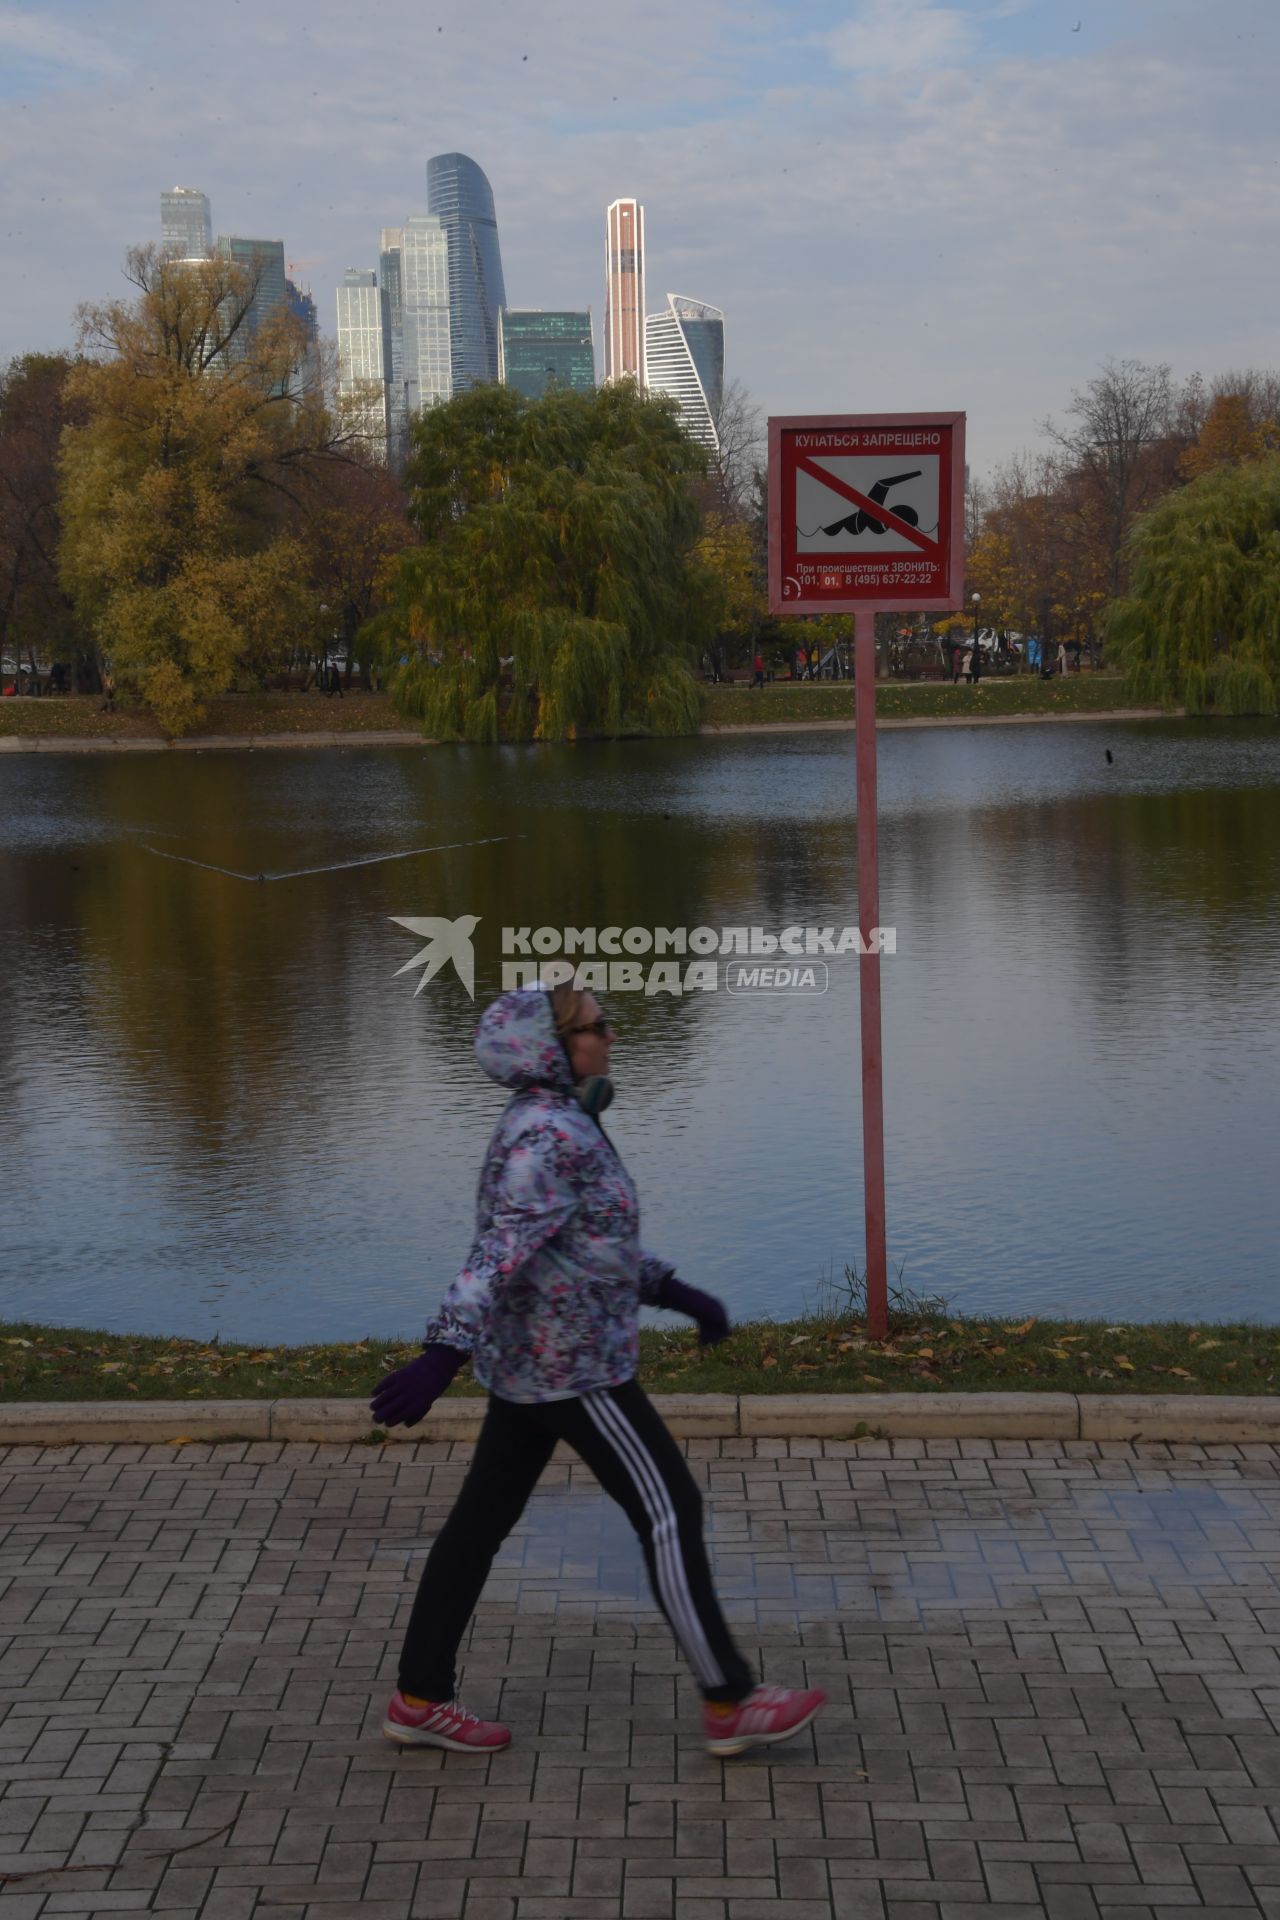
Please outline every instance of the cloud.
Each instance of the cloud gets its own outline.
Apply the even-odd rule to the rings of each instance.
[[[47,92],[0,128],[6,207],[0,325],[5,353],[68,343],[75,303],[127,292],[118,270],[127,244],[158,236],[160,190],[179,180],[209,192],[217,231],[279,235],[311,284],[327,331],[344,267],[375,259],[378,228],[424,205],[426,157],[457,147],[479,160],[495,189],[508,296],[516,304],[601,309],[604,205],[635,190],[646,203],[651,304],[674,288],[726,309],[729,369],[773,412],[941,405],[967,407],[975,470],[1027,443],[1108,353],[1171,361],[1182,374],[1273,360],[1274,254],[1265,242],[1280,214],[1280,135],[1271,100],[1280,9],[1240,0],[1229,39],[1188,0],[1113,0],[1119,41],[1071,34],[1076,6],[1024,8],[897,7],[897,47],[914,46],[916,66],[837,66],[815,54],[814,10],[772,0],[649,0],[644,35],[601,31],[598,0],[529,0],[515,27],[508,0],[380,0],[376,35],[341,0],[276,0],[267,14],[235,2],[189,15],[148,0],[118,0],[112,30],[120,67]],[[61,44],[68,0],[49,0],[48,33]],[[936,23],[951,13],[970,21],[970,39]]]
[[[979,42],[974,18],[955,7],[933,5],[930,0],[864,0],[854,16],[826,36],[827,49],[838,68],[860,72],[910,72],[962,63],[972,56]]]
[[[64,18],[39,16],[14,9],[0,8],[0,61],[9,76],[5,91],[12,94],[20,74],[37,86],[59,79],[79,79],[89,76],[104,78],[118,77],[127,71],[127,65],[109,45],[85,33]]]

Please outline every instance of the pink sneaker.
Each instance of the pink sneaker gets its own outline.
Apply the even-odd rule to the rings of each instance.
[[[405,1746],[426,1746],[461,1752],[496,1752],[508,1747],[511,1739],[510,1729],[503,1724],[483,1721],[465,1709],[458,1700],[419,1707],[409,1705],[398,1690],[391,1697],[383,1724],[383,1733],[389,1739]]]
[[[714,1712],[709,1703],[703,1705],[703,1721],[708,1753],[720,1756],[737,1755],[757,1746],[769,1745],[789,1739],[810,1725],[828,1698],[820,1689],[790,1690],[773,1686],[758,1686],[728,1714]]]

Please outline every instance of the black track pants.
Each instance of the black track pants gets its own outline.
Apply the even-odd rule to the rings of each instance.
[[[437,1702],[454,1698],[456,1652],[498,1550],[519,1519],[558,1440],[566,1440],[628,1516],[642,1545],[653,1592],[707,1700],[743,1699],[755,1681],[731,1637],[715,1595],[702,1536],[702,1499],[681,1451],[635,1380],[575,1398],[531,1405],[511,1403],[492,1395],[473,1460],[454,1508],[434,1542],[423,1571],[399,1666],[401,1690]]]

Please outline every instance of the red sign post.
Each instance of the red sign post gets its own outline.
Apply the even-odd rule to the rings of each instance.
[[[875,715],[875,615],[878,610],[948,611],[960,605],[963,590],[964,413],[782,417],[769,420],[769,597],[771,613],[782,616],[848,611],[854,615],[856,797],[860,952],[859,964],[868,1332],[878,1340],[888,1332],[880,982],[880,954],[871,937],[879,922]]]

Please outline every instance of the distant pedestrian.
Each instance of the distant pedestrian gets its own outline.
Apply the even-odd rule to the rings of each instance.
[[[104,696],[101,711],[112,713],[116,711],[116,699],[117,685],[115,676],[111,668],[106,668],[102,677],[102,689]]]
[[[337,665],[333,664],[330,668],[328,689],[329,697],[336,695],[341,698],[345,697],[342,675]]]
[[[804,678],[807,666],[807,655],[803,648],[797,647],[794,654],[793,671],[794,678],[798,681]]]
[[[958,683],[961,675],[964,653],[963,649],[958,643],[951,647],[951,666],[952,670],[951,677],[953,685]]]
[[[753,657],[753,687],[764,689],[764,665],[762,656],[758,651]]]
[[[820,674],[820,653],[818,647],[814,646],[810,651],[809,660],[809,676],[812,681],[817,681]]]
[[[1060,676],[1066,676],[1068,669],[1067,656],[1065,644],[1060,642],[1058,646],[1057,657],[1057,671]]]

